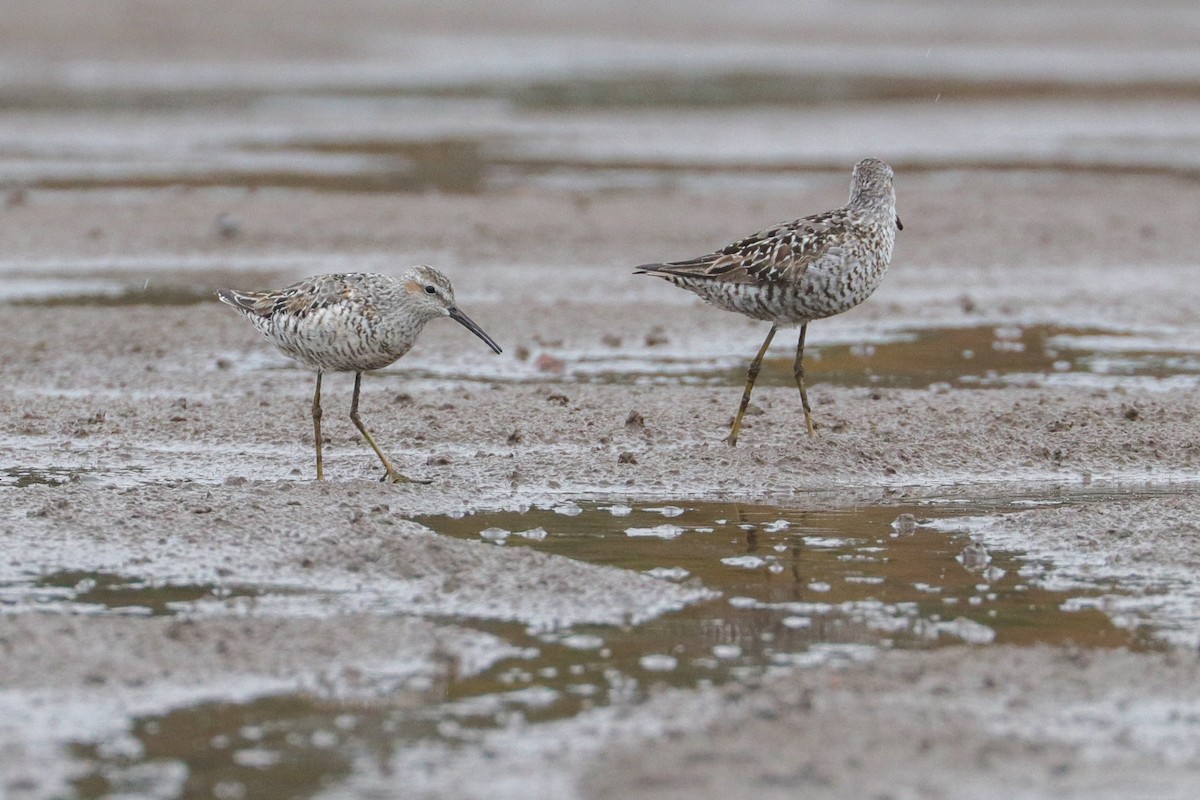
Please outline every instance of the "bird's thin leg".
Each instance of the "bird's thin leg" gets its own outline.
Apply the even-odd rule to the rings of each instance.
[[[385,480],[395,483],[410,482],[410,479],[397,471],[379,447],[359,417],[358,410],[362,372],[356,372],[350,415],[350,418],[384,465],[386,472]]]
[[[312,415],[314,428],[315,442],[317,480],[323,480],[322,441],[321,425],[322,411],[320,400],[322,377],[322,371],[318,370],[316,376],[316,384],[312,407]]]
[[[800,392],[807,431],[810,438],[816,436],[809,401],[807,396],[804,378],[803,354],[807,328],[807,323],[801,326],[800,330],[794,367],[794,376]]]
[[[744,415],[749,403],[754,384],[760,371],[762,361],[777,330],[777,325],[773,323],[770,331],[749,368],[747,376],[747,381],[738,411],[730,433],[726,440],[731,446],[736,446],[738,436]]]

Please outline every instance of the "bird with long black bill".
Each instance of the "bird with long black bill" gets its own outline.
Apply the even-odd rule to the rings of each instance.
[[[402,483],[411,480],[396,469],[361,420],[358,410],[362,376],[365,371],[380,369],[394,363],[411,349],[426,324],[437,317],[450,317],[479,337],[497,354],[503,352],[487,333],[458,308],[450,281],[436,269],[423,265],[408,269],[398,277],[368,273],[345,273],[317,275],[279,290],[259,292],[224,289],[218,292],[219,299],[239,311],[284,354],[317,371],[312,411],[315,440],[317,480],[323,480],[321,384],[324,372],[355,372],[350,418],[385,467],[385,480]]]
[[[772,323],[766,338],[750,366],[742,398],[727,441],[735,445],[763,359],[780,325],[800,325],[793,375],[799,389],[808,436],[816,435],[805,383],[803,355],[808,323],[848,311],[869,297],[879,285],[891,261],[897,231],[903,228],[897,213],[893,169],[881,160],[867,157],[854,167],[848,204],[837,209],[783,223],[737,241],[715,252],[689,260],[641,265],[635,272],[659,277],[696,294],[712,305]]]

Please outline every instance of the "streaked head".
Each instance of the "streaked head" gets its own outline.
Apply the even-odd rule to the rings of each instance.
[[[400,279],[413,307],[417,312],[430,319],[440,316],[447,316],[457,321],[480,338],[497,353],[502,353],[501,348],[475,323],[457,307],[453,288],[448,278],[429,265],[419,265],[410,268],[403,273]]]
[[[887,163],[875,158],[866,158],[856,164],[853,173],[849,205],[863,207],[874,207],[894,215],[895,205],[894,171]],[[897,228],[903,228],[897,216],[895,220]]]
[[[875,158],[867,158],[860,161],[855,165],[852,178],[851,203],[856,197],[863,196],[876,197],[894,195],[894,172],[888,164]]]

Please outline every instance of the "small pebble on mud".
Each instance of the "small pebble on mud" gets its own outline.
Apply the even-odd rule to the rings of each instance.
[[[539,372],[560,373],[565,372],[565,362],[558,358],[549,354],[543,353],[536,358],[535,367]]]

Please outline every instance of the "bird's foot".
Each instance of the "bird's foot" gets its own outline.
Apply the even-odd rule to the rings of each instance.
[[[432,483],[432,480],[424,479],[414,479],[394,470],[387,470],[383,476],[379,480],[384,483],[397,484],[402,484],[409,483],[426,485]]]
[[[810,416],[806,416],[806,427],[809,440],[813,440],[818,438],[815,424]]]

